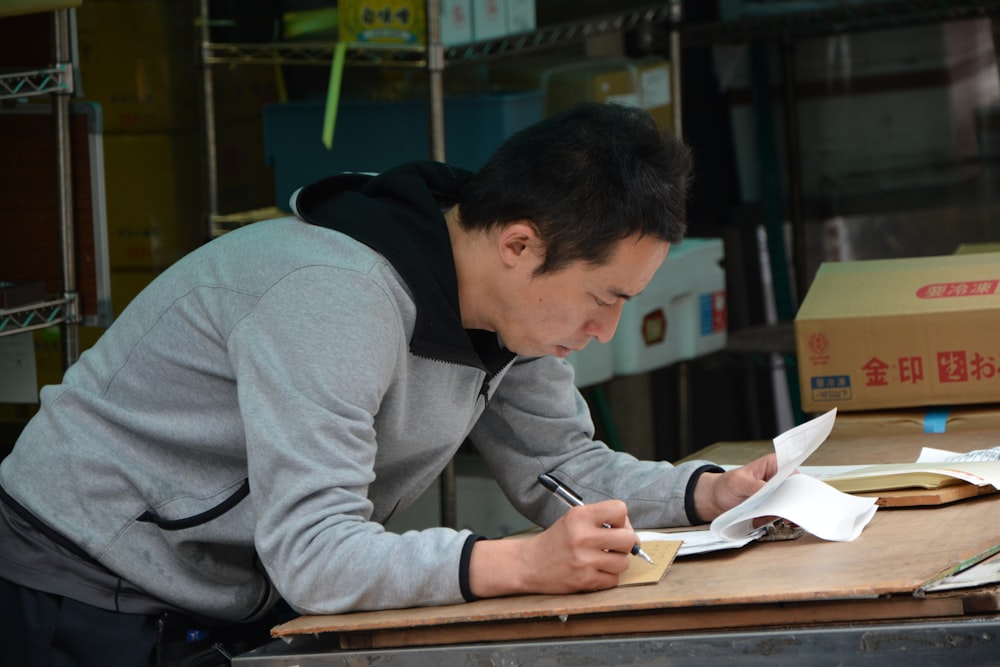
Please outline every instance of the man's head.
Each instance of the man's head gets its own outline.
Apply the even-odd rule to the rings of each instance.
[[[606,262],[617,242],[632,236],[651,236],[672,244],[682,238],[685,228],[685,198],[690,169],[690,153],[681,140],[661,134],[649,113],[628,105],[587,103],[558,114],[525,129],[508,139],[466,186],[460,198],[461,223],[467,230],[500,227],[513,221],[529,221],[545,247],[545,258],[538,273],[556,271],[575,261],[597,264]]]
[[[681,141],[661,135],[651,117],[644,111],[626,106],[585,104],[528,128],[510,138],[465,188],[456,211],[449,212],[461,248],[466,239],[476,239],[477,252],[457,252],[462,314],[467,327],[496,331],[507,348],[527,357],[551,354],[562,357],[582,348],[593,338],[606,343],[615,331],[625,302],[646,287],[666,255],[670,244],[683,238],[685,193],[691,161],[687,149]]]

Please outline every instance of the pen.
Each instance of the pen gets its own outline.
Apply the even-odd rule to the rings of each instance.
[[[538,481],[548,490],[565,502],[568,506],[581,506],[585,504],[582,499],[577,493],[550,474],[544,473],[538,476]],[[652,565],[656,563],[646,554],[638,544],[634,544],[630,553],[640,557]],[[610,524],[604,523],[603,528],[611,528]]]

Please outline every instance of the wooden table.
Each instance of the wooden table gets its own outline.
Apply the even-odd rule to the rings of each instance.
[[[992,585],[933,594],[924,590],[931,583],[974,565],[1000,551],[1000,495],[990,495],[929,508],[881,509],[858,539],[849,543],[826,542],[808,535],[793,541],[753,543],[741,549],[678,559],[658,585],[631,587],[580,595],[511,597],[453,606],[300,618],[275,630],[291,642],[274,644],[237,659],[236,664],[285,665],[434,665],[464,655],[473,663],[502,656],[512,664],[545,663],[556,649],[574,657],[558,664],[655,664],[669,645],[670,664],[702,664],[705,656],[723,657],[741,642],[747,647],[740,665],[769,651],[811,664],[858,664],[877,654],[879,664],[914,664],[915,655],[981,664],[983,659],[1000,662],[1000,587]],[[922,445],[961,451],[993,446],[1000,437],[993,433],[974,433],[830,439],[805,463],[815,465],[913,460]],[[721,463],[743,463],[770,449],[770,443],[717,443],[698,454]]]

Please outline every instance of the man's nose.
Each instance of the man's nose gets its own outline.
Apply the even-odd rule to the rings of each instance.
[[[621,316],[623,303],[619,303],[609,307],[602,308],[594,317],[589,320],[585,329],[585,333],[602,343],[608,343],[615,332]]]

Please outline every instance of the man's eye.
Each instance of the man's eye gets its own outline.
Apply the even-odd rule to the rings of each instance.
[[[612,305],[608,302],[604,301],[599,298],[595,297],[595,302],[596,302],[598,306],[602,306],[602,307]]]

